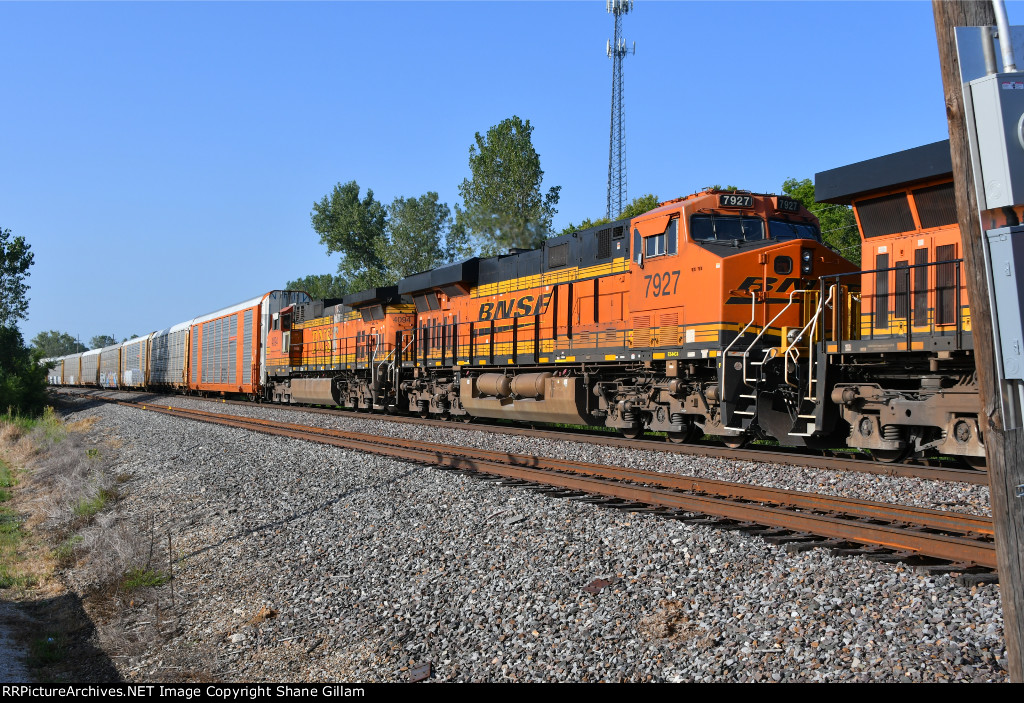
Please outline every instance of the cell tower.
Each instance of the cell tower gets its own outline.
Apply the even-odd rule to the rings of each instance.
[[[633,9],[633,0],[606,0],[606,11],[614,15],[614,39],[606,44],[606,53],[613,61],[613,69],[607,201],[606,217],[610,219],[618,216],[625,207],[627,194],[623,84],[623,60],[630,52],[622,35],[622,16]],[[635,54],[635,41],[632,46],[632,53]]]

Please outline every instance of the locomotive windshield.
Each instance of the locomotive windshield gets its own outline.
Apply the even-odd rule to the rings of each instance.
[[[757,217],[731,216],[718,216],[710,214],[707,215],[693,215],[690,219],[690,231],[693,241],[709,242],[718,241],[753,241],[765,239],[764,221]]]
[[[808,239],[821,242],[821,236],[818,228],[810,223],[791,222],[773,219],[769,221],[769,232],[771,240],[784,241],[796,239]]]

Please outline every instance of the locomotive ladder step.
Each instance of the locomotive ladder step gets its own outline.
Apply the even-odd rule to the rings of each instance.
[[[736,410],[733,414],[737,415],[741,415],[752,416],[755,414],[753,411],[740,411]]]
[[[812,414],[810,415],[805,415],[801,414],[803,415],[798,415],[798,419],[816,419],[816,416]]]
[[[759,366],[764,364],[764,362],[762,361],[752,361],[748,362],[748,365],[755,366]]]
[[[791,432],[787,434],[789,435],[787,436],[801,437],[805,437],[812,436],[814,432],[803,432],[799,433],[795,432]]]
[[[758,395],[750,394],[740,394],[739,398],[756,399]]]

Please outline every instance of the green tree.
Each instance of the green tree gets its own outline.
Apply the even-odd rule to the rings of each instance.
[[[459,258],[468,253],[465,230],[454,225],[450,209],[447,204],[439,202],[438,194],[432,191],[418,198],[396,197],[388,208],[387,238],[382,240],[379,255],[384,264],[387,281],[392,283],[406,276],[431,269]]]
[[[87,347],[79,342],[69,334],[55,330],[50,330],[36,335],[31,341],[31,346],[40,353],[42,357],[57,357],[86,351]]]
[[[311,218],[312,227],[320,236],[320,240],[327,248],[328,254],[340,253],[344,256],[337,271],[346,282],[349,290],[356,291],[383,285],[385,281],[384,266],[379,253],[386,237],[385,229],[387,216],[386,208],[374,198],[372,190],[367,189],[365,197],[359,199],[360,188],[354,180],[344,184],[338,183],[330,194],[323,197],[320,202],[314,203]]]
[[[39,352],[32,352],[24,344],[23,338],[17,327],[9,326],[0,326],[0,412],[12,412],[31,415],[37,415],[43,410],[46,400],[47,367],[39,363],[42,356]]]
[[[346,293],[354,292],[348,288],[348,283],[342,276],[336,276],[329,274],[309,275],[286,283],[285,288],[291,290],[301,290],[306,292],[314,299],[318,300],[343,297]]]
[[[858,265],[861,259],[861,239],[855,216],[851,208],[847,206],[816,202],[814,185],[810,179],[802,179],[788,178],[782,185],[783,193],[799,201],[819,219],[823,239],[840,253],[846,259]]]
[[[624,209],[615,220],[634,218],[658,207],[660,203],[659,198],[653,194],[647,194],[633,199]],[[574,232],[609,223],[611,221],[606,218],[602,218],[595,220],[587,218],[577,226],[571,223],[560,231],[559,235],[570,234]]]
[[[90,349],[99,349],[117,344],[118,340],[114,336],[106,335],[98,335],[91,338],[90,343]]]
[[[633,199],[620,214],[617,219],[624,219],[636,217],[657,208],[661,202],[657,196],[653,194],[647,194]]]
[[[27,292],[29,288],[24,281],[30,275],[28,271],[35,258],[23,236],[13,237],[9,229],[0,228],[0,327],[13,327],[18,319],[26,319],[28,306]]]
[[[25,282],[34,258],[24,237],[12,237],[11,230],[0,228],[0,411],[36,414],[44,407],[47,369],[39,363],[42,355],[37,352],[33,353],[25,346],[23,338],[16,325],[18,320],[26,318],[28,309],[27,286]]]
[[[464,180],[459,187],[465,209],[456,208],[456,221],[474,241],[478,249],[485,255],[501,253],[512,247],[535,248],[547,238],[559,198],[560,186],[551,187],[545,195],[540,189],[543,176],[539,156],[531,143],[533,128],[529,122],[513,116],[490,128],[485,135],[475,133],[475,143],[469,148],[469,164],[472,177]]]

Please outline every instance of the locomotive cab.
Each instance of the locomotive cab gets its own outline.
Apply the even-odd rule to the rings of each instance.
[[[817,221],[798,201],[780,196],[710,190],[669,203],[632,221],[631,279],[632,347],[639,357],[658,369],[663,362],[673,392],[663,394],[668,404],[667,412],[650,411],[647,427],[667,431],[671,437],[685,437],[699,431],[720,437],[729,444],[740,444],[751,436],[773,436],[790,445],[807,442],[799,435],[791,437],[802,400],[795,388],[806,375],[806,359],[798,350],[808,342],[808,310],[817,304],[816,277],[828,273],[840,273],[856,269],[822,243]]]

